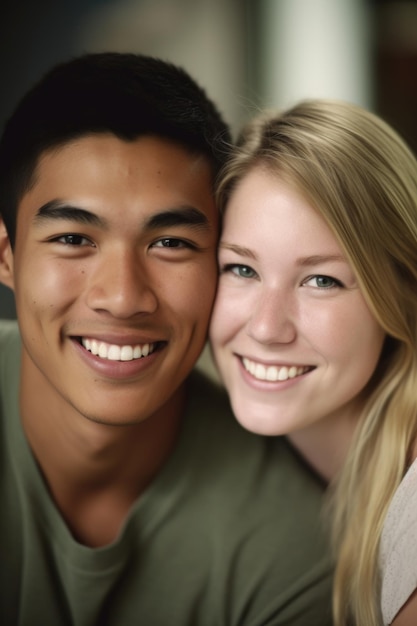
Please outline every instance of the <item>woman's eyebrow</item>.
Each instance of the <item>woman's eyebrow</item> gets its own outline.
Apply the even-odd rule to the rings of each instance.
[[[301,266],[315,266],[323,263],[330,262],[342,262],[346,263],[346,259],[343,255],[339,254],[330,254],[326,255],[313,255],[305,257],[299,258],[296,263]]]
[[[218,246],[222,249],[228,250],[237,254],[240,256],[247,257],[256,260],[258,259],[257,255],[250,249],[236,244],[228,243],[222,240]]]
[[[330,254],[326,255],[311,255],[297,259],[297,264],[302,267],[307,266],[314,266],[328,262],[342,262],[346,263],[346,258],[340,254]],[[241,256],[250,258],[258,261],[258,257],[254,251],[248,248],[239,245],[221,241],[219,247],[233,252]]]

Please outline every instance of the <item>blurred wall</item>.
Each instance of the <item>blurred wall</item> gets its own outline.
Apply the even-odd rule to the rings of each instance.
[[[375,44],[374,65],[374,81],[375,87],[374,106],[375,110],[397,129],[410,144],[417,153],[417,0],[393,0],[384,2],[377,2],[375,17],[377,37]]]
[[[330,97],[342,99],[366,106],[370,104],[372,88],[371,73],[371,44],[369,14],[369,6],[362,0],[314,0],[310,2],[303,0],[264,0],[261,43],[259,52],[262,57],[261,70],[263,98],[264,105],[285,107],[303,98]]]

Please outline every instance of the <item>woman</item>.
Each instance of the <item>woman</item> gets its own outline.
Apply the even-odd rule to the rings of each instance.
[[[307,101],[283,113],[263,116],[250,123],[220,181],[219,201],[226,208],[219,254],[220,272],[219,290],[211,327],[211,341],[216,362],[229,393],[237,419],[247,430],[270,435],[286,435],[310,466],[331,485],[333,532],[337,556],[334,590],[334,613],[337,626],[353,623],[360,626],[417,624],[417,460],[416,432],[417,421],[417,161],[399,136],[376,116],[354,105],[332,101]]]

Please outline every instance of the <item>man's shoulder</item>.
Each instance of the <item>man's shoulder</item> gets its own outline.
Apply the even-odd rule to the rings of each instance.
[[[284,436],[263,436],[249,431],[240,425],[233,414],[226,391],[221,385],[197,370],[193,371],[189,379],[189,402],[187,412],[188,429],[192,432],[193,447],[200,448],[201,459],[213,454],[218,468],[223,472],[223,484],[227,483],[226,474],[236,472],[243,484],[246,474],[255,475],[262,474],[264,479],[269,475],[271,481],[270,490],[275,492],[280,490],[282,482],[293,486],[295,492],[306,490],[313,494],[313,499],[322,497],[323,485],[298,455]]]
[[[198,373],[190,378],[192,393],[197,396],[193,412],[188,415],[188,450],[193,447],[193,454],[184,458],[183,472],[192,468],[188,502],[196,502],[193,520],[203,520],[203,528],[212,528],[216,547],[221,547],[221,563],[228,563],[227,569],[220,565],[220,575],[233,573],[232,596],[250,598],[256,588],[247,624],[252,617],[253,623],[275,623],[279,611],[282,622],[300,624],[300,614],[305,614],[307,624],[330,624],[331,566],[326,533],[322,527],[323,485],[300,458],[285,437],[266,437],[246,431],[234,417],[223,389]]]
[[[14,349],[14,348],[18,349],[20,345],[20,337],[19,332],[18,325],[16,320],[0,319],[0,352],[6,348]]]
[[[258,436],[248,432],[238,423],[233,414],[227,392],[222,385],[204,372],[195,367],[189,378],[187,384],[187,403],[186,418],[190,426],[204,438],[204,447],[208,446],[211,441],[216,446],[228,448],[228,454],[232,454],[232,449],[247,445],[252,446],[258,443]],[[200,437],[195,433],[195,441]]]
[[[211,409],[214,406],[221,406],[230,410],[230,407],[227,394],[223,386],[203,371],[196,367],[191,373],[188,379],[187,385],[188,387],[188,396],[191,402],[195,401],[202,406],[207,406],[207,401]]]
[[[9,387],[11,380],[15,380],[18,376],[20,357],[20,336],[17,322],[14,320],[0,319],[0,385],[3,390]]]

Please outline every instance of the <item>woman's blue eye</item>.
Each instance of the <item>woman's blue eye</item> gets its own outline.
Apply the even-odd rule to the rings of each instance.
[[[234,274],[239,277],[244,278],[252,278],[256,276],[256,272],[248,266],[239,264],[228,264],[223,268],[223,272],[229,272]]]
[[[330,276],[324,275],[316,275],[311,277],[307,280],[305,284],[322,289],[329,289],[337,287],[343,287],[342,283],[338,280]]]

